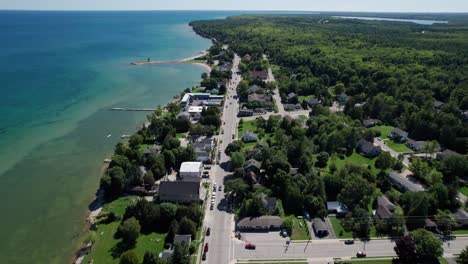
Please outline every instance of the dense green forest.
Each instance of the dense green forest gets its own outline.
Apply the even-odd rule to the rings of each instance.
[[[444,146],[461,153],[466,153],[468,146],[468,123],[466,117],[468,106],[468,23],[458,16],[455,23],[426,25],[412,23],[354,20],[342,19],[317,15],[245,15],[221,20],[197,21],[191,23],[195,31],[201,35],[229,45],[231,49],[243,56],[247,54],[258,60],[262,54],[266,54],[274,68],[274,72],[282,94],[294,92],[300,95],[315,95],[326,105],[331,105],[338,93],[344,92],[352,97],[346,104],[345,113],[354,119],[377,118],[389,125],[398,126],[408,131],[410,137],[416,140],[436,140]],[[440,109],[434,109],[436,100],[444,103]]]

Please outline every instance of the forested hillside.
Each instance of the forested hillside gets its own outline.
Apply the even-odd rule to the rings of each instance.
[[[293,92],[301,96],[313,95],[318,98],[326,105],[331,105],[339,93],[344,92],[352,98],[346,103],[345,113],[354,119],[377,118],[389,125],[398,126],[408,131],[411,138],[418,140],[436,140],[444,146],[461,153],[466,153],[468,145],[468,124],[466,120],[468,107],[468,24],[459,19],[457,23],[426,25],[411,23],[353,20],[349,20],[313,15],[263,15],[231,17],[223,20],[197,21],[191,23],[197,33],[228,45],[241,56],[248,54],[257,59],[264,54],[268,56],[270,64],[275,65],[274,72],[283,95]],[[444,104],[436,109],[435,102]]]

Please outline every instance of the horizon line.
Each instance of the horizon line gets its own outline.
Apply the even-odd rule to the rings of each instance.
[[[156,11],[171,12],[189,12],[187,11],[196,12],[282,12],[311,13],[320,14],[320,12],[325,13],[372,13],[395,14],[464,14],[468,15],[468,11],[464,11],[456,12],[452,11],[448,12],[444,11],[334,11],[326,10],[328,11],[308,10],[245,10],[223,9],[209,9],[205,10],[199,9],[145,9],[147,10],[139,9],[0,9],[0,11],[21,11],[44,12],[108,12],[152,12]]]

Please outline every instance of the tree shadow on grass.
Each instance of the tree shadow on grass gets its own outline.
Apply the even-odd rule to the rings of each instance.
[[[127,243],[122,242],[124,241],[119,241],[113,248],[112,247],[110,251],[113,258],[119,258],[123,252],[124,252],[133,248],[134,248],[134,245],[130,245]]]

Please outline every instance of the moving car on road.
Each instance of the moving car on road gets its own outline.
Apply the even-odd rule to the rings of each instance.
[[[209,248],[208,245],[208,241],[205,245],[204,250],[204,252],[208,252]]]
[[[354,244],[354,240],[346,240],[343,242],[347,245],[349,245]]]
[[[206,231],[206,236],[210,236],[211,230],[211,229],[209,226]]]
[[[222,185],[220,185],[218,189],[218,191],[222,191]]]
[[[245,245],[245,249],[248,249],[255,250],[256,246],[254,244],[248,243]]]
[[[206,260],[206,252],[204,252],[202,256],[202,260]]]
[[[280,233],[281,236],[283,237],[287,237],[288,235],[287,231],[285,230],[287,229],[282,229]]]

